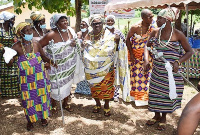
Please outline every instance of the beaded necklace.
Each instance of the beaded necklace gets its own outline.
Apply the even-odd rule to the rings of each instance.
[[[39,32],[38,31],[35,26],[33,26],[35,30],[39,36],[40,37],[45,36],[44,35],[44,32],[42,28],[43,35],[41,36]]]
[[[32,51],[29,56],[25,49],[23,45],[22,46],[22,41],[21,44],[24,55],[25,56],[27,60],[32,59],[34,54],[34,49],[32,41],[30,43],[32,44],[30,44],[32,49],[31,49]]]
[[[160,41],[161,33],[162,29],[160,29],[159,34],[159,44],[164,47],[167,46],[172,37],[173,31],[173,27],[170,28],[172,28],[169,39],[168,40],[166,44],[164,46]]]

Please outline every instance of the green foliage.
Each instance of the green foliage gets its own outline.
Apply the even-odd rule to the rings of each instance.
[[[82,11],[85,11],[81,13],[81,17],[84,18],[86,18],[90,16],[89,5],[84,5],[86,4],[82,5]]]
[[[39,10],[41,10],[43,8],[49,12],[50,13],[56,12],[61,13],[67,12],[65,13],[69,16],[73,16],[76,15],[76,11],[74,5],[72,5],[70,0],[26,0],[26,2],[23,2],[23,0],[14,0],[14,3],[15,11],[17,14],[21,14],[22,12],[21,8],[24,8],[25,4],[28,4],[28,7],[31,11],[33,7],[34,7]],[[75,0],[82,3],[80,4],[84,4],[88,5],[89,3],[89,1],[87,0]]]

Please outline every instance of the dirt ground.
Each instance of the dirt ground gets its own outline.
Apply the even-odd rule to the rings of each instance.
[[[0,98],[0,135],[27,135],[32,134],[39,135],[43,134],[60,135],[68,135],[66,134],[75,135],[102,135],[100,134],[109,135],[117,134],[122,135],[172,135],[176,134],[177,124],[182,111],[186,104],[197,92],[192,88],[186,85],[185,86],[184,94],[182,104],[182,108],[177,110],[173,113],[167,115],[167,126],[165,131],[160,131],[156,130],[157,125],[149,126],[151,127],[145,125],[147,120],[153,117],[153,113],[149,112],[146,107],[136,107],[134,102],[128,103],[123,102],[121,98],[119,102],[110,101],[110,103],[112,116],[106,118],[103,114],[103,108],[100,113],[96,114],[92,113],[92,109],[96,102],[89,96],[74,94],[74,89],[72,90],[72,94],[71,104],[75,111],[70,113],[65,110],[64,111],[65,126],[62,125],[62,119],[60,110],[55,114],[48,118],[49,125],[46,127],[42,127],[40,121],[34,123],[34,127],[33,131],[28,132],[26,129],[27,122],[24,115],[23,109],[20,104],[20,99],[6,99]],[[199,127],[195,134],[200,134]],[[103,100],[102,102],[102,109],[103,107]],[[59,101],[57,104],[59,105]]]

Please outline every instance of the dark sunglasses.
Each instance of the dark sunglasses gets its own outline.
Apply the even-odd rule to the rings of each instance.
[[[100,25],[102,24],[102,22],[98,22],[96,23],[92,23],[93,26]]]

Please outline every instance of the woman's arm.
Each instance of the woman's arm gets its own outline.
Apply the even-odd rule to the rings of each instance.
[[[186,53],[177,61],[176,60],[173,64],[173,70],[175,73],[178,72],[178,71],[180,64],[181,63],[189,59],[192,55],[194,53],[185,36],[182,32],[175,29],[175,32],[177,35],[178,40],[181,44]]]

